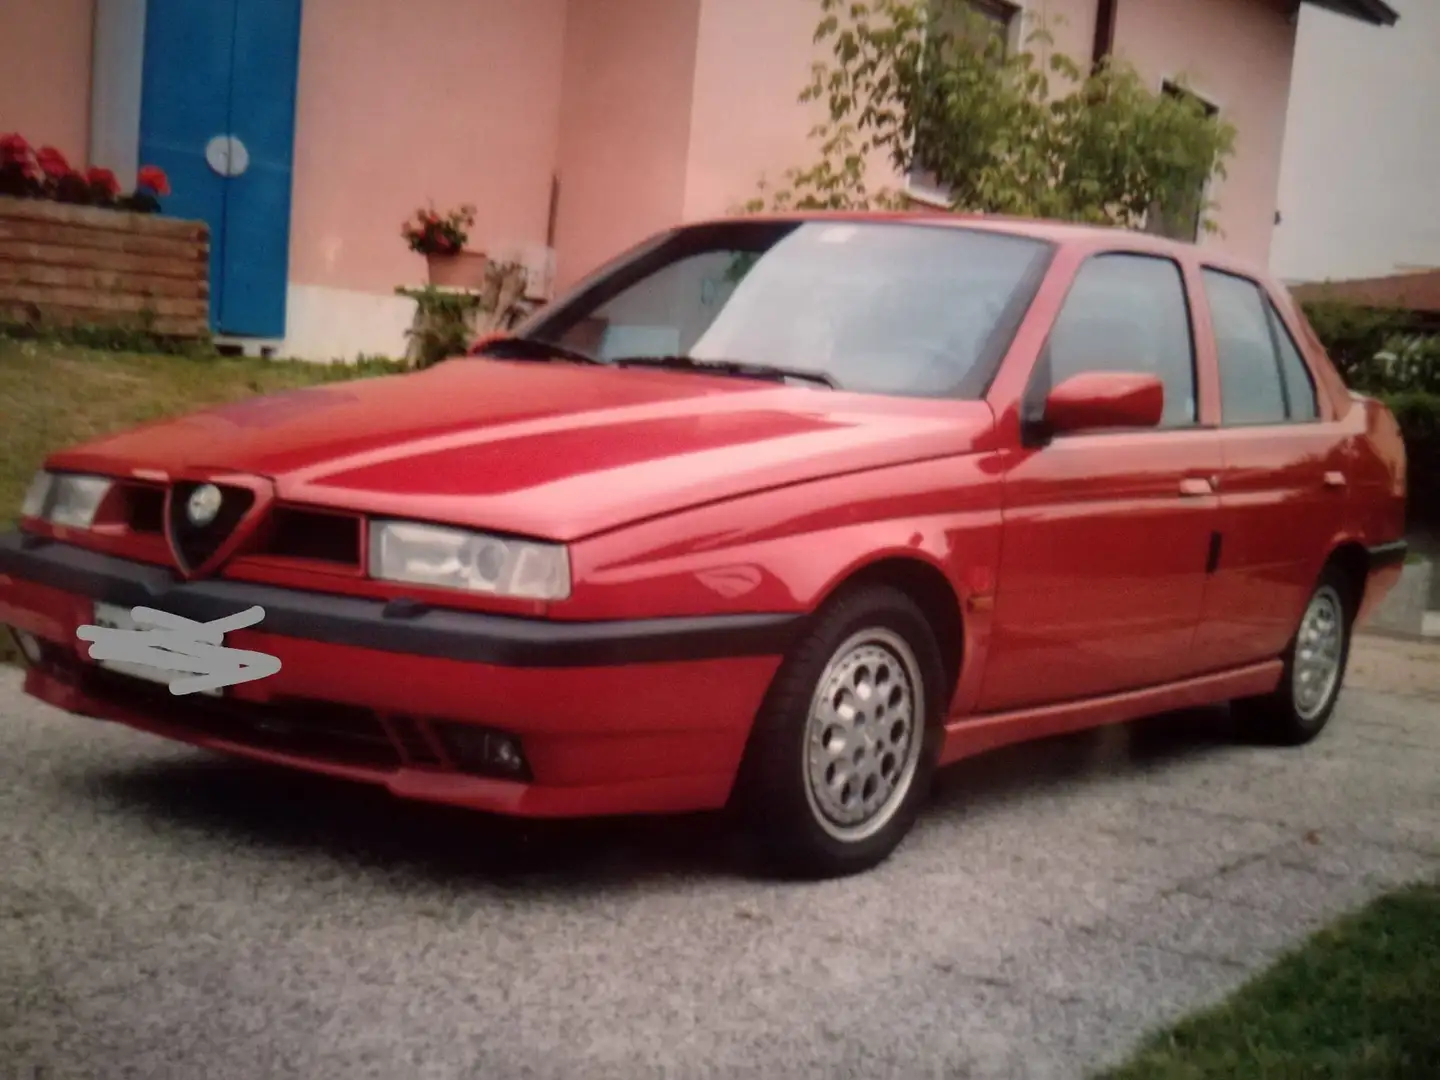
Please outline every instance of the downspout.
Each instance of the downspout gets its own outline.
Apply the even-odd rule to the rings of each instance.
[[[1097,69],[1110,57],[1114,48],[1115,25],[1118,0],[1097,0],[1097,9],[1094,40],[1092,51],[1092,68]]]

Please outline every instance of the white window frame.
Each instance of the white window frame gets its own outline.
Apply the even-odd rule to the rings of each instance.
[[[906,198],[923,205],[946,210],[950,208],[949,192],[940,185],[931,185],[918,180],[914,168],[903,176],[902,191]],[[1025,23],[1033,0],[981,0],[973,6],[979,7],[989,3],[996,3],[1012,9],[1006,33],[1006,45],[1007,55],[1014,52],[1023,43]]]

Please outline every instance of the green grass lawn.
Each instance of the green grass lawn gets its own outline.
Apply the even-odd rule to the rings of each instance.
[[[1440,885],[1428,884],[1393,893],[1321,932],[1216,1007],[1196,1015],[1151,1039],[1129,1063],[1097,1080],[1435,1080],[1440,1077]]]
[[[0,337],[0,527],[9,527],[16,518],[29,480],[49,452],[148,421],[263,393],[352,378],[389,369],[382,366],[327,365],[253,358],[193,357],[111,352]],[[0,633],[0,663],[16,659],[9,633]]]

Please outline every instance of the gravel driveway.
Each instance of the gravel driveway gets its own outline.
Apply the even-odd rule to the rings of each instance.
[[[153,1080],[603,1077],[1074,1077],[1126,1050],[1145,1029],[1226,992],[1300,934],[1389,886],[1440,871],[1440,650],[1362,638],[1348,689],[1328,734],[1301,752],[1237,745],[1224,711],[1174,717],[1000,752],[948,771],[922,825],[892,861],[870,875],[807,887],[760,884],[744,878],[709,819],[523,829],[461,813],[403,804],[370,790],[216,759],[99,722],[71,718],[22,698],[17,671],[0,672],[0,1076]]]

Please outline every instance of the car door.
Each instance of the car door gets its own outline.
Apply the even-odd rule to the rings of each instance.
[[[1337,425],[1323,416],[1315,378],[1296,343],[1295,336],[1264,287],[1255,279],[1211,266],[1201,267],[1206,318],[1213,337],[1220,383],[1222,467],[1218,484],[1221,544],[1214,574],[1209,582],[1194,649],[1212,671],[1278,657],[1288,643],[1334,539],[1343,523],[1346,483],[1343,442]]]
[[[1074,375],[1098,370],[1156,374],[1165,386],[1166,406],[1160,428],[1058,435],[1041,446],[1015,448],[1005,474],[1002,546],[988,653],[978,709],[993,712],[1087,698],[1166,683],[1195,672],[1190,648],[1201,611],[1218,503],[1211,486],[1221,464],[1215,432],[1200,425],[1196,354],[1185,276],[1172,258],[1139,252],[1105,251],[1081,261],[1024,390],[1025,409],[1040,408],[1048,391]]]

